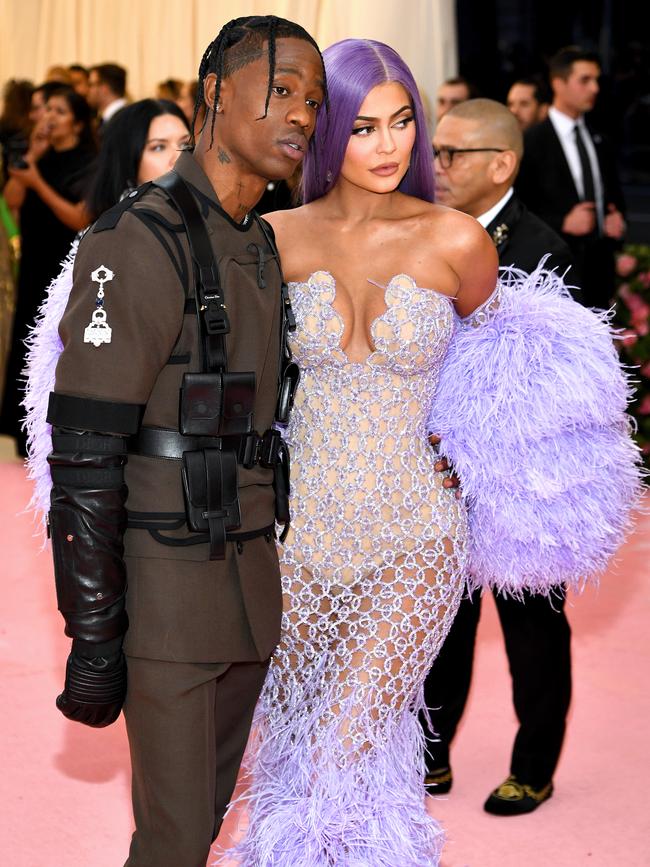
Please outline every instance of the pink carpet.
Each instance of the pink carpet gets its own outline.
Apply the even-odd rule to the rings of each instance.
[[[574,698],[565,750],[556,777],[556,795],[532,815],[515,818],[490,817],[481,810],[483,799],[507,774],[510,748],[515,727],[505,655],[494,607],[488,599],[480,625],[475,676],[469,706],[453,752],[455,784],[449,796],[429,802],[429,808],[446,826],[448,838],[442,867],[650,867],[650,797],[648,793],[650,713],[650,580],[650,517],[644,517],[599,591],[591,590],[571,602],[569,614],[574,634]],[[54,698],[61,686],[68,645],[56,607],[49,553],[40,551],[30,516],[18,515],[28,501],[29,489],[21,463],[7,458],[0,463],[0,549],[5,566],[1,601],[3,612],[0,639],[4,692],[0,730],[2,737],[0,864],[17,867],[120,867],[125,860],[131,830],[128,751],[122,720],[110,728],[96,731],[66,722],[54,707]],[[221,838],[234,829],[238,816],[230,816]]]

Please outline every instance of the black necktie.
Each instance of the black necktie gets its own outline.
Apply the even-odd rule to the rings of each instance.
[[[574,128],[575,138],[581,165],[583,190],[584,193],[583,200],[595,202],[596,200],[594,181],[590,160],[584,140],[580,125],[576,124]]]

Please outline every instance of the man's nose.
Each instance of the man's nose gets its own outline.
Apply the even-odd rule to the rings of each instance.
[[[287,114],[287,119],[290,124],[301,127],[303,129],[307,129],[314,120],[314,115],[304,100],[296,100],[290,108]]]

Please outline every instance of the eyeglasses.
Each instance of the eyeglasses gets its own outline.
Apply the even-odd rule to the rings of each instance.
[[[437,148],[433,145],[433,155],[434,159],[438,159],[442,168],[447,169],[451,168],[454,156],[461,153],[494,152],[504,152],[506,149],[490,147],[474,148],[457,148],[449,147]]]

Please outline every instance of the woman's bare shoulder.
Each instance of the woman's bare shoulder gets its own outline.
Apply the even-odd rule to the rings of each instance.
[[[498,256],[492,240],[480,223],[472,216],[442,205],[433,205],[421,216],[421,239],[427,242],[423,246],[431,260],[431,268],[441,256],[457,277],[456,306],[461,315],[467,315],[493,292],[496,280],[498,265]]]
[[[271,224],[282,263],[282,268],[286,279],[291,281],[300,278],[308,265],[305,260],[307,250],[318,259],[319,246],[318,241],[323,234],[317,230],[312,204],[308,204],[294,209],[273,212],[263,216]]]
[[[480,238],[485,232],[474,217],[452,208],[440,204],[423,202],[423,207],[420,216],[421,225],[424,231],[448,234],[450,239],[454,238],[462,243]]]
[[[310,203],[299,207],[271,212],[263,215],[263,219],[270,223],[276,235],[276,237],[287,233],[299,231],[301,227],[307,226],[307,221],[312,217],[313,205]]]

